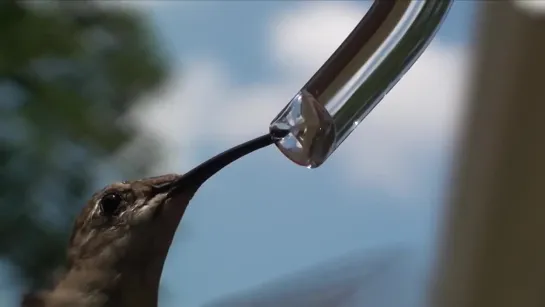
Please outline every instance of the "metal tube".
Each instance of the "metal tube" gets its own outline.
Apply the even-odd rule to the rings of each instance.
[[[346,39],[327,61],[303,87],[280,113],[275,117],[270,126],[271,130],[284,130],[290,132],[275,143],[283,154],[297,164],[311,168],[320,166],[382,99],[419,57],[433,37],[451,5],[452,0],[376,0],[368,12]]]

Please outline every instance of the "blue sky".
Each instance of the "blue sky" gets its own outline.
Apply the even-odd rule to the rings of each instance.
[[[453,146],[457,116],[463,90],[463,78],[475,7],[469,0],[455,3],[435,42],[393,91],[322,167],[311,171],[292,164],[273,147],[254,153],[224,170],[205,185],[193,201],[185,216],[168,259],[163,281],[168,290],[163,302],[167,306],[197,306],[226,294],[248,289],[254,285],[356,250],[372,250],[397,246],[405,247],[425,263],[429,262]],[[156,172],[184,171],[222,150],[266,131],[269,122],[321,64],[361,17],[369,2],[282,1],[274,2],[222,2],[205,1],[198,3],[145,5],[176,70],[170,85],[161,93],[149,98],[157,103],[138,111],[159,117],[161,124],[143,123],[144,129],[158,135],[164,140],[165,162]],[[315,34],[303,32],[309,27],[324,35],[324,40]],[[301,50],[286,45],[301,44]]]
[[[267,148],[244,158],[222,171],[203,186],[192,202],[182,222],[168,258],[163,278],[167,291],[161,298],[161,306],[197,306],[231,293],[249,289],[258,284],[354,251],[399,247],[406,248],[419,271],[414,274],[424,276],[430,263],[449,171],[449,161],[455,145],[456,128],[464,95],[475,5],[474,1],[457,1],[431,46],[398,85],[330,158],[322,167],[310,170],[292,164],[274,147]],[[316,1],[226,1],[176,2],[125,3],[146,11],[172,61],[173,76],[163,91],[146,98],[148,104],[135,110],[133,116],[140,119],[146,113],[148,120],[141,120],[142,132],[155,134],[163,141],[164,161],[154,172],[158,173],[183,172],[223,150],[267,131],[269,123],[338,45],[363,15],[370,2]],[[407,276],[399,276],[398,283],[411,282]]]

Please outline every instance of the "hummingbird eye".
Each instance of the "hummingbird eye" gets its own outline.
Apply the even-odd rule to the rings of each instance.
[[[100,201],[100,207],[103,213],[110,216],[115,214],[118,213],[118,209],[121,207],[122,200],[123,200],[120,194],[116,193],[111,193],[102,197]]]

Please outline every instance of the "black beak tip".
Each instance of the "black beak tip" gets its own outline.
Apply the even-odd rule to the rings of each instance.
[[[175,189],[181,188],[185,189],[192,188],[196,190],[207,180],[219,171],[233,162],[257,150],[272,144],[278,139],[278,132],[267,134],[231,148],[213,157],[197,166],[175,180]]]

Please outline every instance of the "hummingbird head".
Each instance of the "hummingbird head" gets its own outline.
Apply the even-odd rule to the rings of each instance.
[[[77,218],[68,245],[68,263],[66,272],[51,292],[26,295],[23,300],[23,306],[156,306],[160,279],[164,263],[177,228],[189,203],[201,185],[221,169],[245,155],[273,143],[276,138],[268,134],[232,148],[208,160],[183,175],[172,174],[131,181],[118,182],[107,186],[93,195]]]
[[[76,221],[69,244],[68,261],[70,266],[86,266],[99,267],[103,265],[107,267],[115,266],[121,269],[135,265],[142,269],[151,266],[155,269],[161,269],[176,230],[188,204],[201,185],[221,169],[243,156],[258,149],[272,144],[277,137],[267,134],[232,148],[199,165],[183,175],[172,174],[138,180],[115,183],[106,187],[93,195]]]
[[[200,185],[189,182],[187,177],[172,174],[138,180],[115,183],[108,186],[93,195],[84,208],[75,223],[68,247],[68,261],[69,267],[84,268],[116,267],[121,273],[125,269],[131,270],[136,266],[142,270],[150,266],[161,266],[156,268],[160,270],[180,221],[187,206]]]

